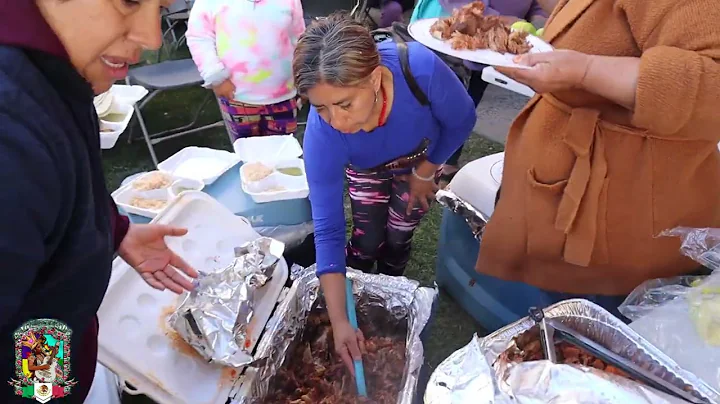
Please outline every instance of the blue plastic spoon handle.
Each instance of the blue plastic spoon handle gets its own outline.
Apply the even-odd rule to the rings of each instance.
[[[363,397],[367,397],[366,383],[365,379],[364,370],[363,364],[361,360],[355,360],[354,365],[356,377],[355,376],[358,394]]]
[[[358,330],[358,324],[355,303],[353,295],[352,284],[351,280],[346,278],[346,308],[349,321],[354,330]],[[366,383],[363,364],[361,360],[354,360],[355,377],[358,393],[360,396],[367,397]]]

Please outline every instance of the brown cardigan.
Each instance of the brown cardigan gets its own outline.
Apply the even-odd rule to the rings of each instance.
[[[544,36],[555,48],[576,50],[587,54],[641,57],[635,111],[629,111],[596,95],[580,91],[536,95],[511,125],[506,147],[502,196],[483,237],[477,271],[502,278],[525,282],[548,290],[584,294],[626,294],[645,279],[688,273],[699,265],[680,255],[678,239],[654,237],[663,230],[680,225],[695,227],[720,227],[720,63],[720,31],[714,28],[720,20],[718,0],[560,0],[549,20]]]

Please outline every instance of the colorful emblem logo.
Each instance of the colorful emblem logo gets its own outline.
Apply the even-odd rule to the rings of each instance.
[[[70,378],[70,354],[71,350],[70,341],[72,332],[64,323],[46,318],[27,322],[14,332],[16,378],[9,382],[15,389],[16,395],[35,400],[41,403],[46,403],[52,399],[69,395],[76,382]]]

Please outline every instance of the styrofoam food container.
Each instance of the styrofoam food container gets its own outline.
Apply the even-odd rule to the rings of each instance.
[[[113,263],[113,272],[105,298],[98,312],[100,323],[98,359],[101,363],[119,376],[123,383],[130,383],[135,389],[125,388],[129,394],[143,394],[160,404],[194,403],[225,404],[241,369],[231,369],[208,363],[192,352],[178,350],[175,342],[166,335],[166,318],[179,303],[179,298],[170,291],[159,291],[148,286],[138,273],[118,257]],[[151,222],[187,228],[187,236],[165,238],[168,246],[195,268],[206,270],[219,269],[231,263],[234,256],[234,248],[259,237],[245,218],[237,216],[204,192],[189,191],[183,193]],[[281,260],[268,283],[258,290],[254,318],[250,326],[251,350],[256,345],[287,280],[288,268],[285,260]]]
[[[303,160],[299,158],[283,160],[272,163],[263,163],[276,170],[263,180],[250,182],[246,181],[245,168],[247,164],[243,164],[240,168],[241,185],[244,192],[249,195],[257,203],[264,203],[285,200],[308,198],[309,193],[309,189]],[[298,176],[294,176],[281,173],[278,169],[291,167],[298,168],[302,171],[302,175]],[[270,191],[274,187],[281,187],[285,189],[280,190]]]
[[[101,122],[109,128],[116,129],[125,128],[129,122],[133,114],[134,109],[131,105],[125,104],[121,104],[114,102],[110,110],[109,114],[104,116],[100,118]],[[115,120],[108,120],[108,115],[112,115],[116,115],[121,117],[121,119]]]
[[[184,179],[174,176],[170,174],[164,173],[170,177],[170,184],[166,187],[157,190],[143,191],[137,190],[132,186],[135,182],[155,173],[158,171],[152,171],[139,176],[132,181],[119,188],[111,195],[117,205],[123,209],[126,213],[133,214],[145,217],[152,218],[156,217],[163,209],[154,210],[139,208],[130,204],[131,200],[135,197],[140,197],[144,198],[165,200],[169,204],[178,196],[171,191],[172,185]],[[199,181],[192,181],[196,190],[203,190],[204,184]]]
[[[277,135],[273,136],[261,136],[241,138],[236,140],[233,144],[233,149],[241,161],[245,162],[268,161],[299,158],[303,154],[302,149],[297,139],[291,135]]]
[[[139,85],[116,85],[111,86],[110,92],[113,96],[113,99],[117,102],[121,104],[132,105],[136,103],[142,99],[148,94],[148,90],[143,87]]]
[[[125,212],[150,218],[154,218],[158,214],[167,207],[171,199],[168,188],[150,191],[139,191],[135,190],[131,187],[125,187],[120,190],[116,191],[112,196],[117,206],[122,208]],[[165,201],[166,203],[162,208],[156,209],[142,208],[132,205],[131,202],[135,197]]]
[[[206,185],[212,184],[216,180],[229,169],[236,165],[240,160],[236,154],[227,151],[200,147],[191,146],[183,149],[158,165],[159,170],[173,175],[177,177],[194,179],[202,182]]]
[[[123,130],[119,129],[114,129],[115,126],[109,126],[101,121],[100,121],[99,125],[101,130],[99,135],[100,137],[100,143],[101,149],[110,149],[114,147],[118,139],[123,132]]]
[[[115,146],[116,143],[121,134],[126,130],[134,113],[134,108],[130,105],[117,103],[114,99],[113,105],[110,110],[110,114],[117,114],[123,116],[122,120],[116,122],[107,120],[103,118],[101,118],[99,123],[101,128],[100,137],[101,149],[109,149]],[[106,128],[112,131],[104,132],[103,133],[102,128]]]
[[[174,198],[178,196],[183,192],[192,191],[201,191],[204,187],[204,183],[197,180],[184,178],[175,180],[171,185],[169,189],[170,198]]]

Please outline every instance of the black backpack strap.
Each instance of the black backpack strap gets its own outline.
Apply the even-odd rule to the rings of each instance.
[[[413,75],[410,66],[409,59],[408,46],[404,39],[393,31],[393,39],[396,44],[401,67],[406,83],[417,100],[422,106],[429,106],[430,104],[428,97],[418,84]]]

